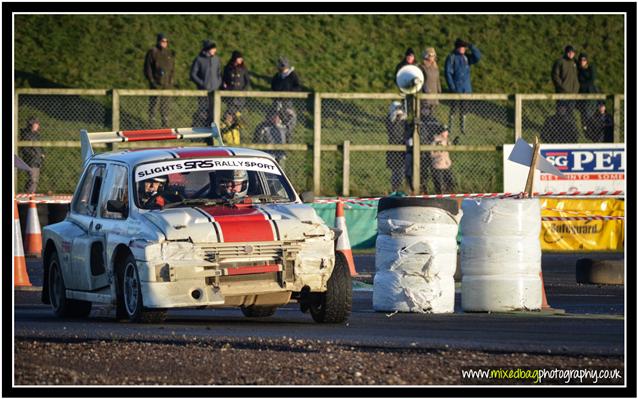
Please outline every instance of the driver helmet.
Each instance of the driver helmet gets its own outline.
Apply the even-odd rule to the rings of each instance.
[[[217,194],[221,197],[227,199],[242,198],[246,196],[248,188],[248,173],[244,170],[226,170],[218,172],[218,179]],[[234,187],[240,186],[239,190]]]
[[[157,192],[161,192],[163,190],[164,186],[168,180],[166,176],[157,176],[144,180],[143,183],[140,187],[140,191],[143,193],[147,192],[146,191],[146,183],[148,183],[159,182],[160,184],[157,190]]]

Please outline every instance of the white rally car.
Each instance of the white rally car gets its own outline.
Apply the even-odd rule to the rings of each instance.
[[[94,154],[91,144],[131,141],[213,138],[217,129],[171,129],[93,133],[81,132],[83,168],[66,220],[43,228],[43,251],[44,277],[42,301],[51,304],[55,314],[64,317],[88,316],[93,302],[115,305],[117,318],[140,322],[162,321],[168,308],[240,307],[247,317],[263,317],[272,315],[278,307],[294,301],[317,322],[338,323],[346,321],[351,310],[352,296],[351,278],[345,257],[335,250],[335,239],[340,232],[327,226],[310,206],[303,203],[272,156],[262,151],[218,146],[160,148],[127,150]]]

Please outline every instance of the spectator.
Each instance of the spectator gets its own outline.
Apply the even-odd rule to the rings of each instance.
[[[398,63],[395,69],[395,75],[397,74],[400,69],[404,66],[409,65],[414,65],[415,63],[415,53],[413,49],[412,48],[408,48],[402,61]]]
[[[470,67],[480,61],[481,54],[478,48],[472,44],[468,43],[458,37],[454,43],[455,49],[447,56],[444,69],[446,80],[449,90],[453,93],[472,93]],[[465,134],[465,123],[467,107],[463,100],[456,100],[451,102],[448,124],[451,130],[453,115],[459,113],[461,134]],[[466,53],[469,47],[470,53]]]
[[[193,126],[210,126],[213,121],[214,115],[214,92],[220,88],[222,84],[221,68],[219,58],[216,54],[217,50],[215,43],[206,39],[203,43],[201,52],[195,59],[192,64],[190,74],[191,80],[197,85],[197,89],[208,91],[207,99],[202,97],[198,98],[198,109],[193,117]]]
[[[42,147],[30,146],[28,147],[21,147],[20,152],[21,159],[30,167],[30,171],[28,171],[28,178],[25,185],[25,193],[35,193],[37,190],[37,186],[39,181],[40,171],[45,156]],[[25,128],[21,129],[21,140],[26,141],[40,141],[40,123],[38,119],[34,117],[30,117]]]
[[[446,125],[440,123],[432,114],[422,116],[420,130],[420,141],[422,145],[430,145],[434,143],[435,137],[443,132],[449,131]],[[432,153],[422,152],[420,159],[420,182],[422,190],[426,190],[427,183],[429,176],[432,176],[436,188],[437,177],[433,171],[434,170]],[[447,133],[446,134],[445,138],[447,146]],[[443,173],[439,173],[440,176]]]
[[[599,91],[597,87],[595,82],[596,76],[596,72],[594,64],[589,63],[588,57],[586,53],[581,52],[578,57],[578,62],[577,66],[578,72],[579,93],[598,93]]]
[[[388,137],[388,144],[406,144],[406,122],[407,116],[400,101],[393,101],[390,106],[390,111],[386,119],[386,126]],[[391,171],[391,183],[392,191],[396,192],[402,184],[404,175],[406,175],[405,164],[405,153],[390,151],[386,153],[386,165]]]
[[[239,91],[251,90],[250,75],[245,65],[243,56],[241,52],[237,50],[234,50],[229,61],[224,68],[223,77],[223,86],[224,90]],[[245,103],[245,98],[234,97],[228,104],[229,108],[232,106],[231,113],[241,111]]]
[[[555,114],[547,118],[543,126],[541,133],[541,140],[545,143],[574,143],[578,142],[579,133],[573,121],[573,116],[568,114],[568,111],[566,107],[558,107]]]
[[[242,125],[240,121],[241,113],[238,111],[233,112],[229,107],[224,114],[222,120],[220,124],[220,130],[223,141],[225,145],[236,146],[240,145],[240,141],[241,131]]]
[[[554,84],[556,93],[578,93],[579,91],[578,72],[576,63],[574,62],[575,50],[573,46],[567,45],[564,50],[564,56],[554,62],[552,70],[552,80]]]
[[[450,167],[452,163],[448,151],[430,151],[431,163],[431,172],[436,194],[453,193],[455,189],[455,179]],[[430,144],[438,146],[448,146],[448,131],[445,126],[439,125],[438,131],[433,136]]]
[[[613,118],[606,111],[606,106],[604,101],[598,102],[597,111],[590,118],[587,123],[587,127],[585,134],[588,138],[594,142],[601,142],[614,143],[614,127]]]
[[[596,75],[595,66],[588,61],[587,53],[581,52],[578,57],[577,67],[578,73],[579,93],[589,94],[592,93],[598,93],[599,91],[595,83]],[[581,100],[577,103],[584,129],[585,131],[587,128],[587,121],[593,117],[597,109],[597,102],[589,100]]]
[[[552,79],[556,93],[579,93],[578,73],[577,66],[574,59],[575,53],[575,49],[571,44],[564,47],[564,56],[554,62],[552,70]],[[573,116],[574,104],[574,100],[558,100],[556,105],[557,109],[556,115],[564,115],[566,122],[574,124]],[[576,128],[570,126],[569,129],[570,132]]]
[[[168,38],[162,33],[158,33],[156,46],[149,50],[146,55],[144,69],[145,75],[149,83],[149,88],[153,90],[162,89],[173,89],[173,82],[175,59],[175,52],[168,48]],[[149,99],[149,122],[153,123],[158,106],[159,109],[162,127],[169,127],[169,122],[168,118],[170,97],[164,96],[151,96]]]
[[[280,113],[274,109],[269,112],[266,120],[257,127],[252,138],[254,143],[274,144],[284,144],[289,141],[288,136],[290,132],[289,128],[283,123]],[[270,150],[270,152],[283,169],[286,157],[286,153],[281,150]]]
[[[301,84],[298,76],[295,71],[294,66],[290,66],[288,59],[284,57],[280,57],[277,62],[278,72],[272,77],[271,87],[272,91],[280,91],[284,92],[301,91]],[[292,138],[297,119],[297,114],[290,99],[277,99],[274,104],[275,108],[288,131],[287,141],[292,143]]]
[[[434,48],[430,47],[424,51],[422,58],[422,62],[419,66],[423,73],[424,77],[424,84],[422,88],[422,93],[435,94],[442,93],[439,71],[436,59],[436,53]],[[439,99],[430,99],[428,100],[421,101],[420,107],[422,116],[427,115],[434,115],[435,106],[439,104]]]

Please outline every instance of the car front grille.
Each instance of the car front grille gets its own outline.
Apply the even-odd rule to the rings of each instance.
[[[222,243],[211,245],[204,245],[199,248],[201,257],[206,260],[212,263],[229,262],[234,262],[258,258],[262,259],[281,260],[294,260],[294,258],[301,248],[301,243],[296,241],[275,241],[273,242],[230,243]]]

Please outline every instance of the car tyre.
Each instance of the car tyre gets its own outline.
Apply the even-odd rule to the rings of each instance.
[[[120,280],[120,289],[122,302],[121,306],[118,302],[119,313],[116,309],[116,316],[125,314],[129,321],[139,323],[158,323],[163,321],[166,315],[166,311],[162,309],[145,309],[143,305],[143,300],[139,275],[135,259],[130,253],[124,263]]]
[[[241,310],[244,315],[251,318],[256,317],[269,317],[273,315],[277,310],[277,306],[260,306],[252,305],[250,306],[241,306]]]
[[[313,320],[319,323],[342,323],[346,321],[350,315],[352,304],[352,280],[346,258],[342,253],[336,252],[334,269],[327,283],[327,291],[323,293],[311,293],[312,297],[309,309]]]
[[[66,288],[60,266],[59,259],[57,252],[53,252],[49,258],[48,271],[49,269],[48,283],[49,299],[55,315],[59,317],[85,317],[89,315],[92,307],[92,302],[70,299],[66,298]]]

